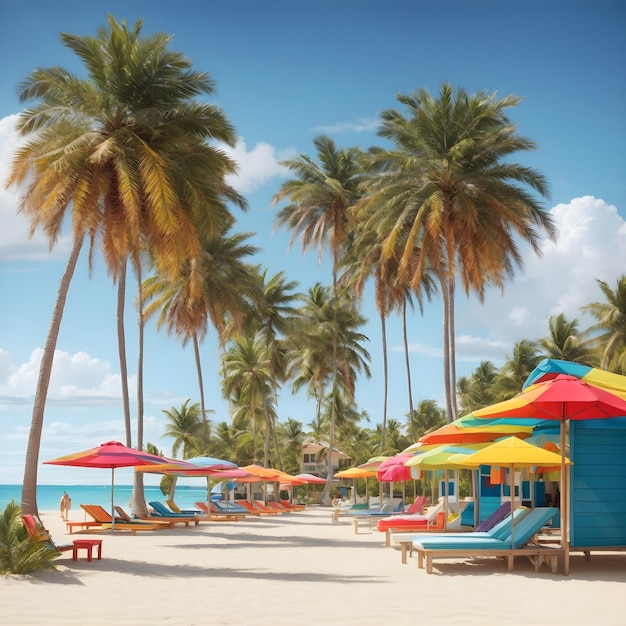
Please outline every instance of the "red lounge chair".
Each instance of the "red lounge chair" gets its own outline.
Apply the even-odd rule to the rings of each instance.
[[[36,517],[30,514],[22,514],[21,516],[22,522],[29,536],[39,541],[49,544],[52,549],[59,553],[75,549],[73,544],[58,544],[54,542],[50,534]]]

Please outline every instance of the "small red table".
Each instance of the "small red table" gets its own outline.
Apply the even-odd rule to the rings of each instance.
[[[97,559],[101,561],[102,549],[102,539],[83,539],[79,540],[73,540],[73,560],[76,561],[78,557],[78,549],[85,549],[87,553],[87,560],[92,562],[92,556],[93,548],[97,546]]]

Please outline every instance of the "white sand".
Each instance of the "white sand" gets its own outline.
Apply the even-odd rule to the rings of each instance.
[[[0,623],[15,626],[96,626],[232,625],[236,626],[281,625],[401,626],[406,624],[575,626],[582,625],[625,626],[626,554],[593,554],[589,563],[579,554],[572,555],[570,576],[552,575],[545,566],[536,574],[528,560],[517,559],[515,572],[507,572],[505,563],[496,559],[437,561],[432,576],[418,569],[415,556],[403,566],[398,547],[386,548],[383,535],[364,531],[355,536],[351,523],[331,524],[331,509],[311,508],[305,511],[264,518],[249,518],[237,523],[202,523],[197,527],[138,533],[84,533],[68,535],[57,511],[44,513],[41,517],[59,543],[88,537],[103,538],[103,560],[87,562],[83,551],[75,563],[69,551],[57,560],[58,570],[27,577],[10,576],[0,580]],[[81,514],[72,510],[71,516],[75,521]]]

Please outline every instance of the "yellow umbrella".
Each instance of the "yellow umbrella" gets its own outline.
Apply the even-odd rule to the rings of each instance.
[[[374,470],[370,470],[364,469],[360,467],[354,467],[348,469],[337,472],[337,473],[333,475],[337,478],[346,478],[348,479],[365,478],[376,476],[377,472]]]
[[[337,478],[346,479],[355,479],[362,478],[366,479],[370,477],[374,477],[378,474],[375,470],[367,469],[362,468],[357,466],[344,470],[338,472],[333,475]],[[356,487],[353,487],[354,497],[354,501],[356,504]],[[367,498],[367,481],[366,483],[366,500]]]
[[[515,492],[515,481],[514,472],[515,468],[536,466],[564,464],[570,465],[571,461],[566,458],[562,459],[561,455],[528,443],[516,437],[510,437],[494,443],[466,457],[462,462],[464,466],[475,467],[482,465],[508,467],[510,471],[511,512],[514,508]],[[567,539],[562,537],[563,548]],[[563,527],[561,531],[563,536]]]

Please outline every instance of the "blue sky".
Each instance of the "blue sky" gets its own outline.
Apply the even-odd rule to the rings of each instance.
[[[4,1],[0,2],[0,178],[4,181],[17,140],[12,127],[21,108],[17,95],[19,82],[36,66],[62,65],[80,71],[75,57],[59,43],[60,31],[92,36],[108,14],[132,23],[141,16],[145,34],[163,30],[173,36],[172,47],[189,56],[196,69],[207,71],[218,85],[212,101],[223,109],[236,128],[239,141],[233,155],[241,169],[233,183],[249,200],[250,212],[238,215],[238,231],[255,231],[255,243],[263,249],[257,260],[274,273],[283,270],[305,290],[316,281],[330,283],[330,265],[325,261],[318,266],[316,252],[303,256],[298,244],[288,252],[289,233],[273,230],[275,212],[270,200],[287,175],[277,162],[300,153],[314,154],[312,139],[325,132],[341,146],[384,145],[375,133],[380,110],[397,106],[396,96],[421,87],[436,92],[443,81],[473,92],[480,90],[523,96],[523,102],[509,113],[521,133],[536,141],[538,149],[519,158],[543,172],[550,182],[551,198],[545,203],[561,231],[558,244],[546,243],[541,260],[526,251],[525,269],[503,291],[489,292],[483,304],[459,296],[457,307],[458,375],[469,374],[485,358],[500,366],[516,340],[546,336],[548,316],[561,312],[586,324],[579,306],[602,298],[595,279],[599,278],[614,286],[626,267],[626,43],[626,9],[621,1],[463,1],[419,2],[358,0],[302,2],[276,1],[182,1],[175,4],[153,1]],[[17,192],[0,189],[0,481],[21,483],[38,365],[68,248],[65,239],[50,253],[40,234],[29,240],[27,223],[16,214]],[[90,275],[83,255],[71,287],[59,339],[46,412],[40,460],[124,437],[115,331],[115,289],[98,258]],[[164,410],[198,398],[193,354],[149,325],[145,344],[146,439],[170,453],[171,440],[163,439]],[[436,299],[409,321],[414,398],[442,400],[441,303]],[[374,377],[357,385],[357,403],[369,413],[372,425],[381,420],[383,383],[379,323],[369,294],[364,304]],[[403,420],[408,408],[400,323],[394,317],[389,321],[390,369],[389,417]],[[210,331],[202,351],[207,403],[214,411],[213,422],[229,419],[218,385],[216,341]],[[38,479],[43,484],[108,482],[109,474],[41,465]],[[314,404],[283,389],[278,410],[281,421],[291,417],[308,424],[314,416]],[[129,368],[134,384],[136,356],[134,311],[129,306],[127,328]]]

